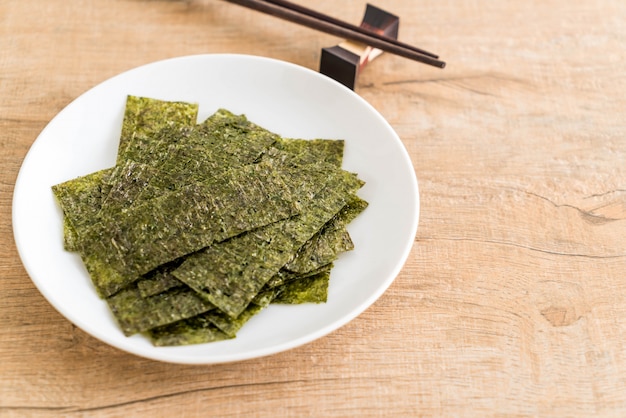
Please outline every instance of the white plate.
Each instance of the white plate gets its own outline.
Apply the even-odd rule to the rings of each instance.
[[[411,249],[418,225],[419,199],[417,182],[410,159],[397,134],[378,112],[355,93],[327,77],[306,68],[267,58],[227,54],[189,56],[152,63],[120,74],[91,89],[72,102],[49,123],[31,147],[23,163],[16,183],[13,201],[13,225],[16,244],[26,270],[45,298],[66,318],[91,335],[117,348],[144,357],[167,362],[198,364],[218,363],[248,359],[280,352],[315,340],[344,325],[365,310],[387,289],[401,269]],[[183,347],[155,347],[143,336],[124,337],[104,302],[99,299],[79,258],[62,248],[62,215],[51,191],[52,185],[114,165],[126,97],[130,95],[199,103],[201,121],[220,107],[244,114],[252,121],[283,136],[303,138],[341,138],[346,140],[344,168],[358,173],[367,182],[359,194],[371,204],[348,228],[357,249],[342,256],[332,271],[328,303],[320,305],[271,306],[247,323],[234,340]]]

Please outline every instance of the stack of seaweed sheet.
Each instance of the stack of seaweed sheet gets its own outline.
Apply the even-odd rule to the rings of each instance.
[[[64,248],[79,253],[98,293],[107,303],[125,335],[144,333],[158,346],[194,344],[233,338],[248,319],[271,303],[293,304],[326,302],[331,268],[338,255],[354,248],[346,227],[368,205],[356,194],[363,184],[356,174],[341,169],[344,144],[342,140],[320,139],[309,140],[284,138],[224,109],[220,109],[200,124],[196,122],[198,107],[193,103],[164,101],[128,95],[115,166],[55,185],[52,190],[64,213]]]

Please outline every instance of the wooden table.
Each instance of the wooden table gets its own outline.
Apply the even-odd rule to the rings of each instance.
[[[32,284],[21,263],[12,237],[11,202],[16,175],[30,146],[50,119],[80,94],[109,77],[142,64],[188,54],[231,52],[267,56],[318,70],[321,48],[337,44],[337,38],[216,0],[159,1],[141,0],[80,1],[0,0],[0,320],[0,416],[346,416],[626,416],[626,94],[626,3],[622,0],[469,1],[389,0],[378,5],[401,16],[400,39],[440,54],[449,63],[444,71],[387,54],[372,62],[360,76],[355,90],[390,121],[409,151],[420,186],[421,206],[420,226],[408,262],[387,292],[356,320],[325,337],[289,352],[243,362],[204,366],[183,366],[146,360],[112,348],[84,333],[56,312]],[[366,3],[351,1],[299,0],[303,4],[358,24]]]

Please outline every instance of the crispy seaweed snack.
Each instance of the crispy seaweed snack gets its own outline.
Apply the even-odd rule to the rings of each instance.
[[[326,303],[333,262],[342,254],[355,248],[346,226],[368,206],[356,193],[364,184],[355,174],[342,170],[343,140],[284,138],[224,109],[220,109],[201,123],[196,122],[198,107],[194,104],[128,96],[115,166],[55,185],[52,190],[63,212],[63,243],[65,249],[79,254],[99,295],[105,300],[125,335],[145,334],[158,346],[197,344],[235,338],[238,330],[253,316],[272,304]]]

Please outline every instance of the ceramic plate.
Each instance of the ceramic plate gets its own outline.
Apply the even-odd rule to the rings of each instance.
[[[26,270],[41,293],[66,318],[91,335],[115,347],[146,358],[175,363],[203,364],[236,361],[277,353],[315,340],[349,322],[377,300],[399,273],[410,251],[417,229],[419,213],[418,185],[410,159],[397,134],[378,112],[358,95],[328,77],[297,65],[266,58],[228,54],[190,56],[160,61],[125,72],[98,85],[74,100],[49,123],[33,144],[23,163],[16,183],[13,202],[13,225],[16,244]],[[79,257],[62,249],[62,214],[51,191],[52,185],[114,165],[126,98],[128,94],[169,100],[199,103],[199,121],[221,108],[244,114],[252,121],[283,136],[299,138],[341,138],[346,141],[344,168],[357,173],[367,183],[358,194],[371,204],[348,228],[357,248],[339,258],[331,274],[328,303],[319,305],[271,306],[249,321],[233,340],[183,347],[155,347],[143,336],[124,337],[104,302],[99,299]]]

